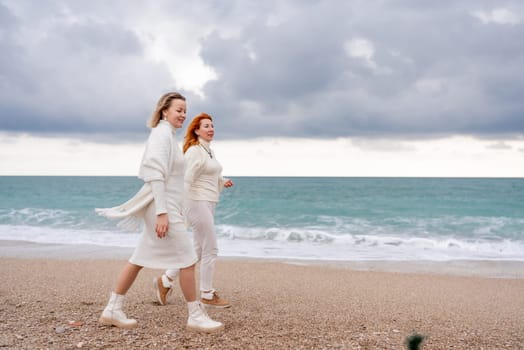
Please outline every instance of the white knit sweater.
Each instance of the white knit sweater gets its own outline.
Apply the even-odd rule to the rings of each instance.
[[[175,141],[174,137],[175,129],[168,121],[161,120],[157,127],[152,129],[146,146],[139,170],[139,176],[145,183],[143,187],[128,201],[118,206],[110,208],[96,208],[95,211],[100,215],[113,219],[124,219],[118,225],[131,230],[137,229],[139,225],[139,220],[143,218],[145,208],[154,198],[157,214],[167,212],[164,183],[170,173],[170,164],[172,164],[174,154],[172,151]]]
[[[224,185],[224,180],[222,176],[222,167],[217,160],[215,155],[210,148],[210,144],[203,139],[199,138],[200,145],[191,146],[185,153],[185,160],[186,168],[184,180],[185,184],[186,198],[194,200],[202,200],[214,202],[218,202],[220,194]],[[208,154],[206,150],[211,152],[212,157]]]
[[[139,170],[139,177],[147,183],[150,183],[155,201],[156,210],[156,214],[167,213],[167,208],[165,194],[165,182],[170,173],[170,166],[173,162],[175,142],[175,133],[176,129],[167,121],[161,120],[157,126],[151,131],[142,160]]]

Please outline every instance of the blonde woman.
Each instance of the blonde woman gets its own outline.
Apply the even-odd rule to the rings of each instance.
[[[200,261],[200,292],[201,302],[206,306],[218,308],[230,308],[230,303],[219,296],[213,285],[213,278],[218,250],[214,222],[215,209],[221,192],[224,187],[231,187],[235,184],[230,180],[222,177],[222,168],[210,146],[214,136],[213,118],[209,115],[202,112],[192,120],[186,132],[183,149],[186,161],[185,184],[185,215],[192,229],[195,249]],[[167,304],[167,294],[172,291],[173,282],[179,274],[179,269],[169,269],[164,274],[153,281],[158,301],[161,305]]]
[[[197,258],[191,241],[187,234],[182,213],[184,189],[184,156],[175,139],[176,129],[181,128],[186,118],[186,100],[180,93],[172,92],[162,96],[158,102],[149,124],[152,129],[148,140],[139,171],[139,176],[145,183],[141,190],[129,201],[118,207],[97,210],[100,214],[110,218],[119,218],[131,222],[135,219],[143,220],[144,226],[137,246],[118,277],[115,288],[99,320],[102,325],[111,325],[123,328],[133,328],[137,326],[137,321],[127,317],[122,309],[124,297],[143,267],[158,269],[177,269],[179,273],[179,283],[188,307],[187,329],[208,332],[212,332],[223,328],[223,324],[210,319],[197,297],[195,274],[195,265]]]

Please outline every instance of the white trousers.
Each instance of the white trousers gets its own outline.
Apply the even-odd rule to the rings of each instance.
[[[200,261],[200,291],[209,291],[213,290],[213,277],[215,269],[215,265],[218,253],[218,249],[214,222],[214,218],[216,206],[216,202],[194,200],[186,199],[184,213],[192,229],[193,233],[194,246],[197,256]],[[172,279],[177,277],[179,270],[177,269],[166,270],[166,275]]]

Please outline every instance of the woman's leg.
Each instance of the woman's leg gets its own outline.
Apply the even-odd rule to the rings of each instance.
[[[214,225],[214,216],[216,203],[204,201],[191,201],[191,204],[187,211],[187,216],[191,224],[193,232],[194,243],[195,249],[200,260],[200,291],[213,291],[213,278],[215,269],[215,265],[218,252],[217,242]]]
[[[128,262],[126,264],[118,276],[115,291],[115,293],[121,295],[125,295],[131,286],[134,282],[138,274],[142,268],[142,266],[135,265]]]
[[[226,300],[219,297],[213,286],[213,280],[218,252],[218,248],[214,222],[214,218],[216,203],[205,201],[192,201],[192,204],[189,208],[187,217],[190,220],[193,231],[195,249],[200,259],[200,294],[202,302],[208,306],[219,308],[225,308],[230,307],[230,303]]]
[[[196,291],[195,268],[195,264],[185,268],[181,268],[179,271],[179,284],[185,299],[187,302],[191,302],[196,301],[197,297]]]

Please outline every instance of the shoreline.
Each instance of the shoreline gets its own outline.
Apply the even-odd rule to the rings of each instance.
[[[355,271],[371,271],[401,273],[416,273],[442,275],[467,276],[494,278],[524,279],[524,261],[490,260],[449,260],[443,261],[419,260],[313,260],[294,258],[267,258],[251,257],[219,256],[219,260],[228,261],[234,261],[273,262],[301,266],[319,266],[351,269]],[[131,255],[134,248],[75,244],[67,245],[61,244],[39,243],[24,241],[0,240],[0,257],[28,259],[77,260],[127,260]]]

